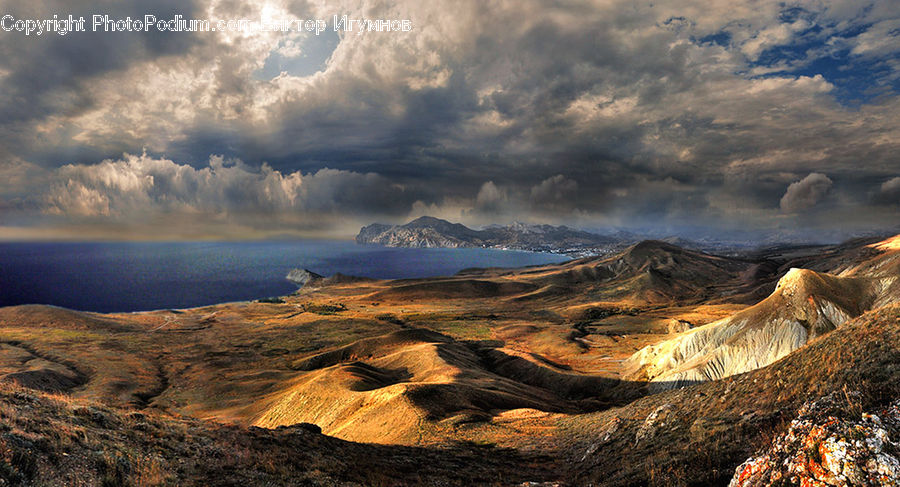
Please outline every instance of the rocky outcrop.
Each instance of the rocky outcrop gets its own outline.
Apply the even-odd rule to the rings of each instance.
[[[665,428],[669,421],[669,417],[673,409],[673,404],[664,404],[657,408],[647,416],[636,432],[634,445],[636,445],[644,441],[651,439],[656,435],[658,431]]]
[[[628,360],[634,378],[649,379],[653,390],[664,390],[702,381],[717,379],[752,370],[770,364],[803,345],[809,340],[828,332],[870,308],[885,288],[879,279],[867,278],[840,277],[803,269],[791,269],[779,282],[774,292],[763,301],[732,316],[689,331],[673,339],[640,350]]]
[[[357,243],[367,243],[376,241],[382,233],[392,228],[392,226],[378,223],[375,223],[362,227],[356,238]]]
[[[310,283],[316,281],[320,280],[324,277],[306,269],[301,269],[297,268],[291,270],[285,278],[296,284],[301,288]]]
[[[737,468],[728,487],[763,487],[788,485],[821,486],[900,486],[900,400],[884,409],[854,417],[847,412],[855,409],[853,403],[859,400],[858,394],[838,392],[804,405],[786,433],[776,438],[768,450],[747,460]]]

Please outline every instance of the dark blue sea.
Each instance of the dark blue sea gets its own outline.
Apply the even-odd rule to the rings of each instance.
[[[450,275],[469,267],[515,267],[565,261],[567,257],[553,254],[483,249],[413,249],[358,245],[350,241],[302,241],[135,243],[0,243],[0,306],[35,303],[50,304],[83,311],[124,312],[171,308],[183,308],[289,294],[297,288],[284,277],[293,268],[305,268],[325,276],[336,273],[375,278],[412,278]]]

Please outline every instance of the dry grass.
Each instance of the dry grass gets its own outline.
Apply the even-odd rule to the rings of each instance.
[[[267,430],[257,428],[245,429],[152,413],[93,406],[81,400],[48,395],[9,384],[0,384],[0,411],[4,412],[0,435],[0,481],[7,485],[86,485],[109,486],[206,485],[490,485],[508,485],[516,482],[550,480],[552,466],[546,457],[528,458],[509,450],[497,450],[488,459],[477,446],[438,450],[353,444],[320,435],[303,428]]]
[[[879,242],[869,245],[869,247],[884,251],[895,250],[900,250],[900,235],[897,235]]]

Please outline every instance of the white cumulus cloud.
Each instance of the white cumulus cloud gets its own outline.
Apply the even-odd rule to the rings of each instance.
[[[345,170],[323,169],[306,175],[299,171],[283,173],[264,164],[257,168],[248,165],[239,160],[227,160],[220,156],[211,156],[206,166],[197,168],[167,159],[141,155],[125,154],[121,160],[106,160],[94,165],[66,165],[53,172],[48,190],[41,196],[44,211],[51,214],[86,217],[126,218],[149,213],[172,212],[189,213],[276,213],[296,211],[319,211],[360,210],[375,203],[384,206],[383,200],[394,199],[403,191],[377,174],[363,174]]]

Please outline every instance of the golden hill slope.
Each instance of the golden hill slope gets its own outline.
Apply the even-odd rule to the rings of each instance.
[[[632,377],[653,380],[656,389],[680,387],[690,383],[721,378],[755,369],[773,362],[805,344],[809,340],[831,331],[871,307],[878,297],[879,281],[863,278],[843,278],[801,269],[792,269],[781,279],[772,295],[761,302],[725,319],[691,330],[674,339],[644,348],[629,360],[629,365],[637,370]]]
[[[534,356],[496,347],[497,343],[454,340],[446,336],[420,329],[409,329],[378,337],[361,340],[344,347],[294,362],[293,367],[307,371],[261,401],[265,406],[251,424],[269,428],[303,422],[320,425],[325,433],[346,439],[382,443],[415,443],[427,421],[454,424],[485,421],[500,411],[525,408],[549,412],[575,412],[605,407],[612,387],[619,384],[613,379],[570,372],[550,365]]]
[[[840,276],[793,268],[781,278],[772,294],[761,302],[726,318],[687,332],[673,339],[644,348],[629,359],[630,377],[636,380],[652,380],[654,390],[679,387],[696,382],[721,378],[755,369],[773,362],[802,346],[809,340],[829,332],[867,310],[887,305],[900,300],[900,289],[897,278],[900,267],[900,252],[890,250],[849,266],[845,262]]]
[[[413,485],[436,486],[509,485],[559,479],[556,461],[550,456],[474,445],[459,445],[440,449],[351,443],[322,435],[314,425],[304,424],[275,429],[237,427],[145,410],[141,411],[111,407],[93,401],[37,391],[12,384],[0,383],[0,414],[2,429],[0,436],[0,481],[3,485],[102,486],[342,486],[353,487]]]

